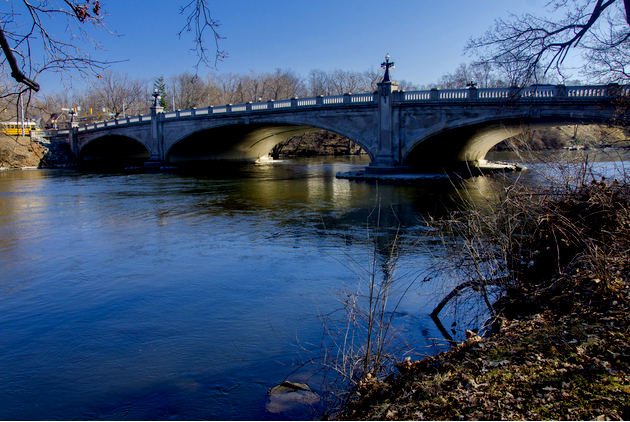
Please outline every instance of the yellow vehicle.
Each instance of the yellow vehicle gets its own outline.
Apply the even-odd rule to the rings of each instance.
[[[15,135],[22,136],[22,122],[0,122],[0,126],[2,127],[2,133],[9,135]],[[31,122],[24,122],[24,136],[30,136],[31,130],[36,131],[36,124]]]

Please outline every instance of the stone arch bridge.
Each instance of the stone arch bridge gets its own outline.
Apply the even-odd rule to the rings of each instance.
[[[396,82],[382,82],[375,93],[336,95],[200,108],[181,111],[164,112],[155,103],[149,115],[124,118],[80,127],[73,123],[67,132],[72,151],[83,161],[106,160],[134,160],[156,166],[166,164],[203,163],[215,160],[254,161],[266,156],[275,145],[294,135],[321,129],[328,130],[347,137],[362,147],[371,159],[367,173],[392,173],[411,168],[415,171],[451,170],[463,166],[477,166],[485,162],[485,155],[492,146],[527,129],[573,124],[608,123],[621,125],[625,123],[623,103],[630,97],[630,86],[611,85],[597,86],[536,85],[524,88],[503,88],[411,91],[398,91]]]

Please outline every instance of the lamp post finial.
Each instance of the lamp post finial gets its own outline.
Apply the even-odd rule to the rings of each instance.
[[[388,53],[385,57],[385,62],[381,63],[381,68],[386,71],[385,72],[382,82],[390,82],[389,71],[390,68],[393,69],[395,68],[394,63],[389,61],[390,57]]]

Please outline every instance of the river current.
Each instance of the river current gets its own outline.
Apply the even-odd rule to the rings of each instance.
[[[318,384],[312,368],[298,365],[304,358],[297,345],[320,345],[323,329],[317,314],[327,314],[341,307],[337,291],[355,288],[371,257],[375,225],[384,251],[398,231],[402,252],[397,265],[402,278],[419,278],[439,253],[439,241],[426,236],[425,216],[439,212],[455,192],[449,183],[397,186],[335,179],[335,173],[361,169],[369,162],[366,157],[296,159],[278,163],[223,168],[205,175],[174,173],[101,173],[70,170],[0,171],[0,420],[84,419],[129,420],[184,419],[244,420],[310,418],[304,406],[278,413],[269,412],[267,391],[285,380]],[[431,284],[417,282],[395,313],[420,354],[435,351],[433,339],[444,338],[428,315],[438,299]]]

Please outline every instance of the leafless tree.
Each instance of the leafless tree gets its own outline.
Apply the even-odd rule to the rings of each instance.
[[[333,90],[332,94],[340,95],[346,93],[356,93],[369,91],[364,74],[356,71],[344,71],[336,69],[330,73],[330,83]]]
[[[308,81],[307,82],[309,94],[313,96],[320,95],[340,95],[346,93],[353,93],[372,92],[377,89],[377,84],[382,80],[383,74],[381,71],[375,71],[373,68],[363,72],[353,71],[347,71],[336,69],[327,72],[319,69],[313,70],[309,73]]]
[[[249,101],[254,102],[268,98],[268,89],[269,81],[267,75],[250,70],[250,72],[242,77],[241,85],[244,99],[243,103]]]
[[[198,107],[206,107],[210,105],[209,88],[202,78],[189,72],[183,72],[170,78],[170,87],[169,92],[173,97],[175,101],[175,109],[183,110]]]
[[[328,84],[329,82],[329,77],[328,73],[320,69],[314,69],[310,71],[308,78],[309,95],[313,96],[324,95],[329,94],[330,88]]]
[[[465,88],[467,84],[471,81],[472,75],[470,74],[470,70],[467,64],[461,63],[456,69],[453,73],[447,73],[441,76],[438,82],[438,87],[445,89],[458,89]]]
[[[465,48],[466,51],[479,56],[480,60],[507,71],[515,85],[538,82],[537,77],[546,75],[552,70],[562,77],[568,76],[564,60],[574,51],[582,54],[585,61],[584,70],[586,74],[601,80],[605,79],[621,81],[628,80],[630,75],[628,51],[630,34],[630,0],[550,0],[547,5],[547,18],[528,14],[520,16],[512,15],[507,20],[497,19],[493,27],[479,38],[471,38]],[[552,17],[564,15],[556,20]]]
[[[144,80],[131,78],[126,74],[122,74],[107,70],[103,75],[94,82],[92,88],[89,93],[90,107],[98,109],[105,108],[107,114],[112,114],[115,119],[121,116],[124,108],[126,113],[137,114],[146,107],[148,102],[147,93],[147,82]]]
[[[300,77],[296,73],[291,70],[283,70],[278,68],[272,73],[268,75],[269,82],[268,86],[270,97],[269,99],[277,100],[305,96],[307,91],[305,85]]]
[[[38,86],[36,82],[38,75],[45,71],[58,72],[66,82],[77,76],[97,76],[113,62],[95,59],[90,51],[102,48],[99,39],[105,32],[117,35],[109,30],[104,19],[106,15],[98,0],[5,0],[5,11],[0,13],[0,39],[4,53],[0,65],[1,73],[10,74],[19,82],[25,83],[28,88],[37,90]],[[217,32],[220,23],[211,17],[208,6],[208,0],[191,0],[181,8],[181,13],[186,19],[186,23],[179,34],[194,32],[195,50],[199,59],[197,66],[202,63],[216,66],[217,62],[228,55],[218,47],[221,38]],[[207,31],[212,33],[216,47],[213,63],[210,52],[204,41]],[[56,30],[59,26],[64,30]]]
[[[236,103],[236,91],[241,78],[240,75],[232,73],[223,73],[212,77],[211,76],[210,81],[216,88],[217,93],[216,102],[212,102],[212,105],[219,105],[232,104]]]
[[[364,72],[364,76],[368,84],[369,88],[366,92],[373,92],[377,90],[377,84],[383,80],[384,72],[379,69],[374,69],[376,68],[372,67]],[[403,89],[409,89],[407,88],[400,88]]]
[[[496,86],[497,79],[493,71],[492,66],[488,63],[474,63],[469,66],[469,73],[471,80],[475,82],[479,88],[486,88]]]

